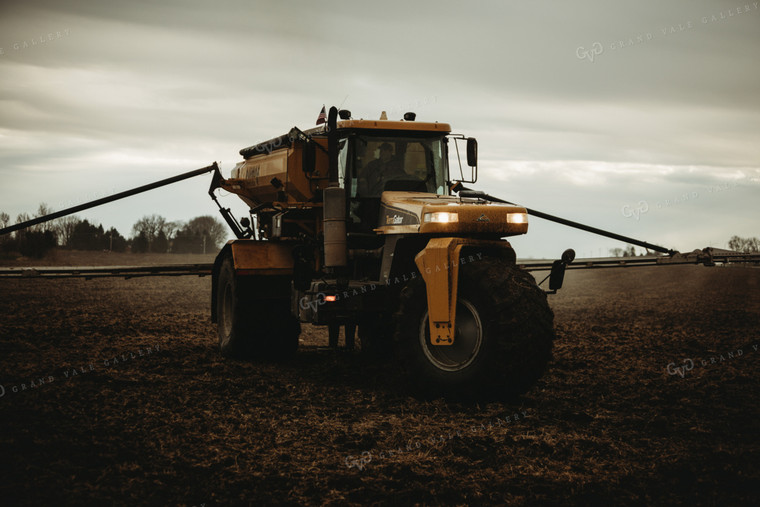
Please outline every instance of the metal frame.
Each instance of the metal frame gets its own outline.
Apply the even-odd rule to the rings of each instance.
[[[202,277],[211,275],[213,264],[181,264],[157,266],[109,266],[87,267],[34,267],[0,268],[0,279],[7,278],[83,278],[87,279],[113,277],[122,277],[126,279],[151,276],[186,276],[190,275]]]

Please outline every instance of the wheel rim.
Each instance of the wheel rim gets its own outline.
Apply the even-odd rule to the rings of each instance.
[[[465,300],[460,299],[457,303],[457,307],[454,344],[445,346],[433,345],[430,340],[430,336],[427,311],[423,316],[419,331],[419,338],[422,349],[429,362],[439,369],[445,371],[453,372],[465,369],[477,358],[483,342],[483,329],[479,314],[472,304]]]
[[[226,343],[228,340],[232,330],[233,308],[233,289],[231,283],[227,283],[224,287],[222,295],[222,317],[223,342]]]

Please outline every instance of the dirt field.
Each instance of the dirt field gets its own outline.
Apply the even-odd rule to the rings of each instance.
[[[254,364],[222,360],[216,350],[216,332],[208,317],[210,278],[62,280],[0,280],[0,503],[4,505],[117,505],[408,504],[641,504],[760,505],[760,349],[760,269],[683,266],[568,272],[563,291],[549,300],[555,312],[558,338],[550,371],[531,392],[517,401],[477,405],[413,399],[395,378],[394,367],[367,364],[355,353],[325,351],[326,333],[305,326],[298,358],[284,365]]]

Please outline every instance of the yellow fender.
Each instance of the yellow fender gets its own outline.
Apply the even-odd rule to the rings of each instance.
[[[510,258],[514,262],[514,253],[507,241],[482,240],[466,238],[434,238],[430,239],[426,247],[415,256],[415,262],[426,285],[431,344],[445,346],[454,344],[456,316],[456,305],[458,289],[458,277],[460,262],[460,254],[463,247],[477,247],[487,250],[504,252],[508,249]]]
[[[426,284],[431,344],[436,345],[450,345],[454,342],[459,260],[461,248],[468,242],[464,238],[433,238],[428,243],[426,247],[415,256],[415,262]]]

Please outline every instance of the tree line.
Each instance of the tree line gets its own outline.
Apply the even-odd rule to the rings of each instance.
[[[54,247],[77,250],[99,250],[119,252],[148,253],[209,253],[218,249],[227,236],[226,226],[213,216],[200,216],[187,221],[167,221],[163,216],[153,214],[142,218],[133,225],[131,238],[125,238],[114,226],[106,229],[100,224],[96,224],[75,215],[66,216],[49,222],[38,224],[5,236],[0,236],[0,252],[6,255],[17,253],[28,257],[41,258]],[[26,213],[22,213],[17,216],[14,224],[50,214],[54,211],[42,203],[33,217]],[[0,212],[0,229],[11,225],[11,218],[6,212]]]

